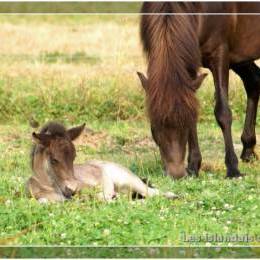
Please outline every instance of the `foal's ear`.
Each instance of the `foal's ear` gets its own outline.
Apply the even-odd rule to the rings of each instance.
[[[140,72],[137,72],[137,74],[141,82],[142,86],[146,92],[147,89],[148,81],[144,74]]]
[[[69,136],[72,141],[76,139],[76,138],[80,136],[80,135],[84,129],[85,127],[85,123],[77,127],[72,128],[68,130],[67,131],[67,132]]]
[[[44,146],[49,146],[49,145],[51,141],[51,135],[45,134],[40,133],[38,134],[34,132],[32,133],[32,137],[33,141],[37,144],[40,144]]]

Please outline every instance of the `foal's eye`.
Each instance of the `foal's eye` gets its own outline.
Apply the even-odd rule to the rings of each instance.
[[[51,158],[50,161],[52,165],[55,165],[59,163],[58,160],[57,160],[53,158]]]

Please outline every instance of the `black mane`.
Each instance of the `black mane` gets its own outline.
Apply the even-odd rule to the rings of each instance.
[[[63,124],[60,124],[62,123],[51,121],[53,122],[50,122],[43,126],[40,131],[41,134],[49,134],[55,136],[62,136],[62,137],[66,135],[66,129]]]

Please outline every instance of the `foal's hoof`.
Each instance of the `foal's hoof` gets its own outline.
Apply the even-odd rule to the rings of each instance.
[[[258,160],[258,156],[256,154],[253,150],[254,149],[243,149],[241,156],[242,161],[247,163],[250,162],[257,160]]]

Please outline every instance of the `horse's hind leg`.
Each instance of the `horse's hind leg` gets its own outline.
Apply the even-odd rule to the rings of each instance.
[[[254,148],[256,144],[256,137],[255,130],[257,111],[258,104],[260,91],[260,70],[254,62],[251,62],[246,64],[233,66],[232,68],[241,78],[244,84],[245,89],[247,94],[247,102],[246,115],[243,133],[242,132],[241,140],[243,144],[243,150],[241,155],[241,159],[246,162],[250,161],[257,158],[255,153]]]

